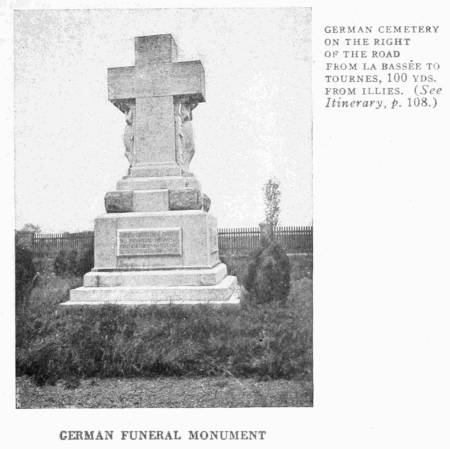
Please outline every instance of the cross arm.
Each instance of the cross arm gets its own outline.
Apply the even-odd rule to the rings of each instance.
[[[172,65],[171,87],[173,95],[177,95],[190,96],[195,101],[200,102],[204,102],[206,97],[205,90],[205,73],[201,61],[197,60],[198,61],[190,61],[174,63]]]
[[[179,96],[186,96],[190,97],[197,102],[205,102],[205,76],[203,67],[201,61],[187,61],[183,62],[158,64],[150,64],[140,68],[136,75],[135,93],[137,97]]]
[[[117,67],[108,69],[108,99],[114,104],[121,109],[120,105],[126,100],[149,97],[174,96],[190,97],[194,102],[205,102],[205,76],[203,66],[201,61],[184,61],[186,62],[168,63],[147,64],[138,68],[134,67]]]
[[[135,67],[122,67],[108,68],[108,100],[114,103],[121,100],[131,99],[135,98]]]

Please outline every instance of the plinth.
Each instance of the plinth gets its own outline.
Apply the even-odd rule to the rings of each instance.
[[[195,304],[199,303],[230,304],[239,304],[239,293],[236,277],[227,275],[226,266],[220,262],[218,248],[217,219],[204,209],[205,202],[195,178],[191,176],[174,176],[170,177],[126,177],[118,182],[118,190],[105,196],[106,209],[117,211],[99,216],[95,221],[95,265],[92,271],[85,274],[82,287],[70,291],[70,300],[63,305],[115,304]],[[157,188],[148,189],[149,185]]]

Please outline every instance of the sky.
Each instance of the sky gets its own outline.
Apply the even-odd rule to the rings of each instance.
[[[271,176],[279,180],[281,193],[280,226],[307,225],[312,223],[312,119],[310,9],[298,8],[259,9],[29,10],[16,11],[14,21],[15,47],[15,173],[16,229],[27,223],[39,225],[43,232],[74,232],[93,229],[94,218],[104,212],[104,194],[115,189],[116,182],[126,174],[128,166],[125,158],[122,138],[125,122],[123,114],[107,100],[107,67],[134,66],[134,36],[171,33],[178,44],[178,60],[202,60],[206,77],[206,101],[194,109],[193,118],[196,152],[191,164],[191,169],[212,201],[210,212],[217,217],[219,227],[257,226],[264,218],[263,185]]]

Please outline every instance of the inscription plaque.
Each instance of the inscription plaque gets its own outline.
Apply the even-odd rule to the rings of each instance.
[[[140,256],[173,255],[179,256],[182,254],[181,237],[181,228],[161,228],[159,229],[136,229],[118,230],[117,239],[117,256]]]
[[[218,236],[217,229],[212,227],[209,228],[210,246],[210,252],[213,253],[218,252]]]

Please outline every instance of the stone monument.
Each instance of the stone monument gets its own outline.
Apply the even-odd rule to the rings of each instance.
[[[91,272],[85,274],[83,286],[70,291],[70,300],[63,305],[126,304],[152,304],[239,303],[239,291],[235,277],[227,275],[226,266],[219,261],[217,221],[209,212],[210,199],[201,191],[200,183],[188,169],[195,150],[192,128],[193,110],[198,104],[205,101],[205,75],[201,61],[177,61],[177,46],[171,34],[135,37],[135,66],[108,69],[108,98],[125,116],[125,129],[124,136],[125,154],[130,164],[127,176],[118,181],[116,191],[106,193],[105,200],[106,213],[95,219],[95,265]]]

